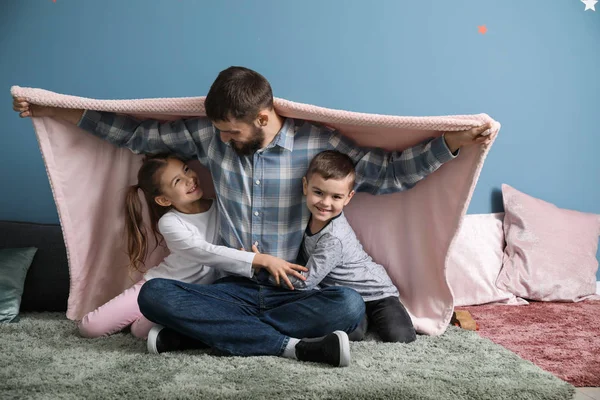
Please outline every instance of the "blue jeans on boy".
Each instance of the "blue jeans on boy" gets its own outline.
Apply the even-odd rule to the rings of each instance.
[[[143,285],[138,297],[138,304],[143,315],[151,321],[167,327],[229,355],[247,356],[264,355],[281,355],[291,337],[302,339],[324,336],[336,330],[342,330],[350,334],[364,317],[365,306],[361,296],[355,290],[344,287],[332,287],[321,290],[302,291],[276,287],[264,282],[258,282],[238,277],[226,277],[210,285],[190,284],[168,279],[151,279]]]

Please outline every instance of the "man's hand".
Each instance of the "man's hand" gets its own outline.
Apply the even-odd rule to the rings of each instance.
[[[54,117],[54,108],[30,104],[26,99],[17,97],[13,97],[13,110],[18,111],[21,118],[32,117]]]
[[[474,144],[488,144],[492,141],[496,134],[496,133],[485,132],[492,129],[492,123],[487,123],[483,125],[463,131],[449,132],[445,132],[444,137],[447,145],[451,152],[454,153],[463,146]]]
[[[280,279],[283,280],[290,290],[294,290],[294,286],[289,279],[288,275],[291,275],[301,280],[306,280],[306,277],[297,271],[309,271],[306,267],[288,262],[280,258],[260,253],[256,245],[252,245],[252,251],[256,253],[255,260],[256,266],[266,269],[273,277],[277,285],[281,285]]]
[[[25,98],[13,97],[13,110],[19,113],[20,118],[33,117],[49,117],[62,119],[77,125],[83,114],[84,110],[76,109],[71,109],[51,107],[36,105],[29,103]]]

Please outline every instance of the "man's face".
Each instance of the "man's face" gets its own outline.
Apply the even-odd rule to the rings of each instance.
[[[228,143],[228,141],[239,156],[248,156],[253,154],[262,147],[265,139],[265,135],[262,127],[233,119],[229,121],[213,121],[213,125],[220,131],[220,137],[223,142]]]

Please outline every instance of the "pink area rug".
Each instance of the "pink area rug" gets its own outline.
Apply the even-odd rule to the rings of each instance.
[[[508,349],[545,370],[577,387],[600,387],[600,301],[585,301],[577,303],[555,303],[537,302],[522,306],[512,306],[494,305],[463,307],[459,309],[469,310],[479,327],[479,334]]]

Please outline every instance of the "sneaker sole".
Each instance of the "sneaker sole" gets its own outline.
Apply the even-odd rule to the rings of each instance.
[[[335,331],[334,334],[338,336],[340,343],[340,359],[338,367],[345,367],[349,366],[351,359],[349,341],[348,335],[343,331]]]
[[[153,326],[148,334],[147,343],[147,349],[148,353],[155,354],[160,354],[156,346],[157,339],[158,335],[163,328],[162,326],[158,325],[154,326],[154,328]]]

